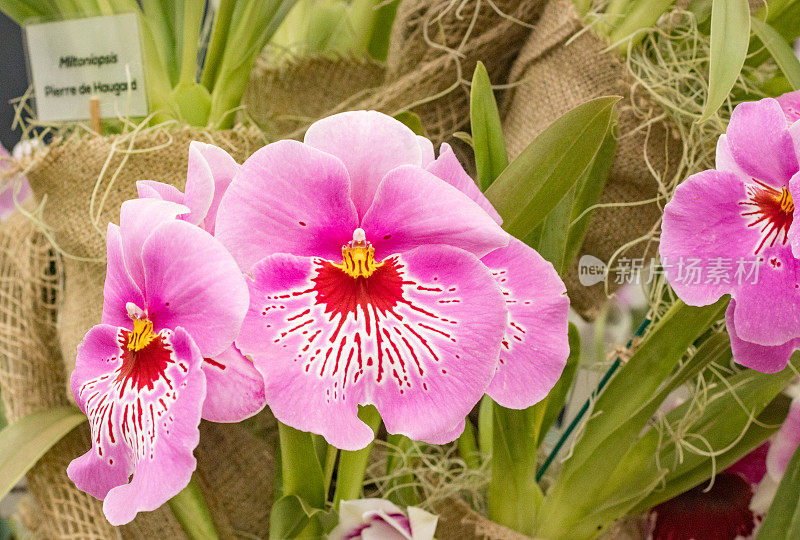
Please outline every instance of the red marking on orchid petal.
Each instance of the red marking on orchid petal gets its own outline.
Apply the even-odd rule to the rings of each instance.
[[[156,381],[163,378],[170,385],[165,375],[165,371],[168,365],[174,362],[171,357],[171,352],[164,340],[164,336],[157,334],[152,334],[152,326],[140,334],[135,331],[122,330],[119,339],[122,346],[122,366],[117,376],[117,382],[121,382],[120,393],[124,393],[127,381],[135,386],[138,392],[145,388],[152,390]],[[144,339],[148,342],[139,348],[139,342]]]
[[[226,365],[223,364],[211,358],[204,358],[204,361],[209,364],[223,371],[226,369]]]
[[[753,492],[752,486],[744,477],[736,473],[724,472],[715,476],[712,488],[707,489],[707,484],[702,484],[676,497],[657,506],[653,510],[655,517],[652,535],[653,540],[689,540],[693,539],[714,540],[730,540],[741,536],[746,537],[752,533],[755,527],[755,517],[749,507]]]
[[[741,206],[749,207],[748,211],[742,213],[743,216],[753,218],[748,227],[761,226],[762,240],[754,253],[758,254],[768,241],[771,248],[779,240],[784,246],[788,241],[788,233],[793,221],[794,204],[792,196],[787,187],[778,190],[753,178],[756,185],[748,185],[747,189],[749,197],[747,201],[739,202]]]

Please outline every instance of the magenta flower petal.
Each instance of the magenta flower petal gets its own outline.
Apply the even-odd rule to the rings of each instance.
[[[122,248],[122,242],[120,234],[120,228],[116,225],[110,223],[107,228],[107,269],[103,292],[104,302],[103,306],[102,323],[118,327],[128,327],[132,324],[126,307],[128,302],[132,302],[138,306],[144,306],[144,297],[140,289],[132,279],[125,266]]]
[[[89,417],[92,435],[92,449],[68,465],[67,474],[79,488],[104,500],[104,511],[110,523],[120,525],[130,522],[139,511],[148,511],[158,508],[187,485],[196,466],[193,451],[199,440],[198,426],[206,388],[200,353],[186,332],[179,328],[174,332],[130,331],[104,324],[91,329],[78,349],[77,365],[70,381],[77,404]]]
[[[185,204],[190,210],[189,214],[182,218],[194,225],[202,225],[211,206],[215,192],[215,184],[211,168],[205,156],[201,150],[201,143],[192,140],[189,149],[187,179],[185,187]]]
[[[344,164],[349,173],[352,184],[352,197],[359,216],[363,217],[370,207],[375,193],[382,178],[391,170],[402,165],[422,166],[423,152],[417,137],[410,129],[396,119],[376,111],[350,111],[327,117],[316,122],[309,127],[303,140],[306,144],[339,158]]]
[[[230,346],[227,350],[213,358],[205,358],[203,368],[207,383],[207,393],[203,408],[203,418],[215,422],[238,422],[255,414],[263,409],[266,403],[263,379],[250,360],[246,359],[234,346]]]
[[[520,409],[526,408],[546,397],[561,375],[569,354],[568,327],[569,300],[566,295],[566,288],[552,265],[532,249],[517,239],[512,239],[508,247],[496,250],[482,259],[492,272],[497,283],[504,296],[509,315],[497,370],[487,392],[496,402],[505,407]]]
[[[800,204],[794,207],[792,219],[792,223],[788,231],[788,239],[791,245],[794,257],[800,258]],[[793,176],[789,183],[789,191],[793,201],[800,201],[800,173]]]
[[[435,155],[433,143],[427,138],[422,136],[416,136],[420,146],[422,158],[421,165],[424,168],[428,168],[427,167],[436,160]]]
[[[461,191],[474,201],[492,217],[498,224],[502,224],[502,219],[490,202],[486,198],[475,183],[473,179],[468,175],[461,165],[450,146],[446,143],[442,143],[440,149],[439,158],[425,168],[436,176],[444,180]]]
[[[158,199],[173,202],[178,204],[185,205],[185,195],[175,187],[169,184],[150,180],[136,181],[138,197],[143,198]]]
[[[439,441],[443,433],[452,433],[483,394],[495,370],[506,317],[504,302],[487,268],[467,252],[447,246],[426,246],[381,260],[370,275],[353,278],[341,267],[324,260],[282,255],[269,256],[254,267],[251,285],[251,305],[236,345],[251,358],[264,377],[268,404],[279,420],[298,429],[321,434],[332,444],[347,451],[365,447],[373,438],[371,430],[356,417],[358,404],[375,404],[389,432],[404,434],[415,440]]]
[[[183,327],[191,335],[204,357],[213,357],[225,351],[234,341],[249,303],[246,283],[234,260],[221,244],[207,232],[184,221],[175,220],[158,226],[145,241],[140,254],[145,274],[145,301],[148,315],[156,329]]]
[[[792,124],[800,120],[800,91],[792,91],[784,94],[776,98],[775,98],[779,104],[788,124]]]
[[[168,201],[153,199],[134,199],[123,202],[120,212],[120,233],[125,266],[132,279],[140,290],[145,290],[144,277],[144,271],[140,257],[143,244],[155,228],[162,223],[173,221],[179,216],[189,212],[188,207]]]
[[[240,166],[229,154],[219,147],[213,145],[195,141],[192,144],[196,146],[205,159],[212,173],[214,184],[214,193],[212,201],[209,207],[204,220],[204,228],[213,235],[215,232],[215,227],[216,217],[220,203],[227,189],[240,168]]]
[[[800,348],[800,339],[791,340],[781,345],[773,346],[760,345],[742,340],[737,333],[734,314],[736,302],[732,299],[726,311],[726,326],[730,337],[734,360],[741,365],[766,373],[774,373],[783,370],[787,365],[793,351]]]
[[[660,254],[670,283],[680,298],[689,305],[709,305],[733,290],[732,280],[709,281],[704,274],[697,280],[685,270],[693,260],[699,261],[701,269],[707,269],[714,260],[724,259],[732,266],[739,260],[754,261],[756,249],[761,241],[761,235],[758,228],[748,227],[750,220],[744,214],[742,203],[748,199],[745,186],[739,178],[730,172],[708,170],[691,176],[677,188],[672,199],[665,207],[660,246]]]
[[[763,262],[759,270],[757,286],[741,287],[735,292],[736,306],[734,316],[737,335],[743,340],[763,345],[782,345],[789,341],[800,337],[800,261],[794,258],[788,246],[767,248],[763,253]]]
[[[722,172],[729,172],[735,174],[743,182],[750,180],[750,176],[737,164],[732,155],[727,135],[723,134],[719,138],[717,142],[715,160],[715,170]]]
[[[770,447],[767,457],[766,465],[768,474],[773,478],[777,480],[781,479],[785,471],[792,456],[800,443],[800,402],[796,398],[792,403],[788,414],[775,437]]]
[[[358,217],[350,195],[350,178],[342,162],[335,157],[298,142],[286,140],[270,144],[255,153],[245,162],[220,203],[216,226],[216,235],[230,251],[243,271],[247,271],[257,262],[266,256],[277,253],[291,253],[303,256],[321,256],[329,259],[341,256],[341,246],[351,240],[353,230],[358,227]]]
[[[780,105],[775,99],[766,98],[756,102],[747,102],[739,104],[734,110],[727,130],[728,142],[732,156],[736,162],[747,174],[776,188],[785,187],[787,179],[798,171],[798,163],[793,142],[788,129],[788,124]]]
[[[362,227],[373,244],[379,257],[406,251],[423,245],[444,244],[463,249],[479,257],[508,244],[509,235],[476,203],[459,190],[419,167],[401,166],[388,173],[378,188],[372,205],[363,218]]]

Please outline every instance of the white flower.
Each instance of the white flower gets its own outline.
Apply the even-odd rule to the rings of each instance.
[[[415,507],[408,507],[406,512],[386,499],[368,498],[341,502],[339,512],[339,523],[329,536],[330,540],[432,540],[437,526],[438,517],[423,510]]]

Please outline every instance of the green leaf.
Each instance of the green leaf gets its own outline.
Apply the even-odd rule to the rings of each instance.
[[[195,480],[191,480],[187,486],[169,501],[169,506],[184,531],[190,540],[210,540],[219,538],[205,500]]]
[[[367,466],[372,447],[372,442],[366,448],[354,451],[341,451],[340,453],[334,497],[334,509],[338,510],[339,503],[344,500],[358,499],[362,497],[362,487]],[[381,422],[381,418],[376,408],[372,405],[359,407],[358,417],[377,434]]]
[[[390,42],[390,35],[400,0],[395,0],[388,2],[380,2],[374,21],[369,43],[367,49],[371,57],[380,62],[385,62],[387,58]]]
[[[487,190],[485,194],[504,220],[504,228],[512,235],[523,238],[532,232],[580,178],[593,161],[601,146],[612,122],[613,106],[621,98],[614,96],[593,99],[565,113],[529,144],[517,158],[509,164]]]
[[[502,172],[508,164],[508,160],[499,113],[488,73],[483,63],[478,62],[473,75],[470,96],[470,119],[477,174],[481,189],[485,191]]]
[[[773,501],[757,535],[757,540],[787,540],[800,538],[800,447],[798,447],[789,462],[774,497]]]
[[[42,13],[31,6],[22,0],[0,0],[0,10],[19,25],[22,26],[25,21],[31,19],[35,19],[41,17]]]
[[[37,462],[43,455],[74,428],[87,419],[76,407],[59,407],[34,413],[12,423],[0,431],[0,499],[2,499]]]
[[[579,181],[577,185],[577,190],[572,207],[571,224],[566,244],[564,258],[565,268],[569,267],[579,252],[588,231],[592,213],[589,209],[597,203],[604,188],[616,154],[616,124],[607,134],[604,141],[594,159],[591,166]]]
[[[318,521],[325,513],[323,510],[310,506],[307,501],[296,495],[285,495],[276,501],[273,505],[270,514],[270,525],[269,538],[279,540],[290,538],[295,538],[308,526],[311,519],[316,517]]]
[[[556,384],[545,399],[545,405],[539,429],[537,446],[541,444],[545,436],[559,415],[564,406],[567,395],[572,385],[580,360],[580,335],[578,329],[574,324],[570,323],[568,332],[570,352],[564,371]]]
[[[712,7],[711,22],[711,44],[709,74],[709,87],[707,99],[700,121],[704,121],[713,115],[725,101],[739,76],[745,61],[750,40],[750,14],[748,0],[714,0]]]
[[[423,123],[418,115],[410,111],[405,111],[395,115],[394,118],[404,124],[416,134],[421,136],[425,135]]]
[[[651,28],[658,20],[674,4],[675,0],[635,0],[631,6],[626,9],[624,18],[610,33],[609,38],[612,43],[618,43],[617,48],[622,54],[627,54],[629,42],[636,44],[641,40],[644,34],[642,30]]]
[[[753,31],[755,34],[763,43],[769,51],[794,90],[800,89],[800,62],[794,53],[793,49],[780,35],[776,30],[766,23],[756,18],[752,18],[751,23]]]

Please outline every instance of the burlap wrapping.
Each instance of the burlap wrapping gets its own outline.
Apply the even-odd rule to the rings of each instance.
[[[246,114],[260,126],[272,140],[297,137],[303,133],[306,127],[339,105],[348,101],[356,102],[364,92],[381,84],[384,78],[384,68],[379,63],[349,59],[338,59],[326,57],[300,57],[290,59],[276,66],[268,57],[262,57],[253,71],[243,98]]]
[[[484,62],[494,84],[503,84],[507,79],[511,64],[522,46],[541,8],[542,0],[437,0],[404,0],[399,7],[392,34],[385,75],[379,78],[375,65],[319,59],[302,59],[291,62],[280,71],[265,64],[255,71],[244,100],[249,115],[265,125],[270,133],[286,137],[299,137],[310,123],[319,118],[345,110],[374,109],[393,115],[409,109],[420,116],[428,136],[437,144],[451,139],[453,133],[466,128],[469,121],[469,80],[478,60]],[[296,122],[285,124],[294,115]]]
[[[658,195],[659,179],[668,181],[677,170],[682,154],[682,143],[664,120],[649,121],[633,111],[649,109],[653,118],[662,112],[649,107],[644,96],[632,95],[630,75],[620,56],[613,50],[604,52],[609,46],[583,25],[570,0],[548,0],[542,12],[541,17],[514,65],[511,74],[512,85],[506,96],[503,125],[510,157],[515,157],[552,122],[567,111],[588,100],[602,95],[622,95],[623,99],[618,108],[618,143],[616,157],[600,202],[632,202],[653,199]],[[594,213],[586,239],[579,255],[590,254],[607,263],[618,248],[650,232],[656,225],[660,216],[659,206],[654,204],[597,209]],[[584,288],[579,282],[576,263],[569,271],[566,280],[571,305],[587,318],[593,318],[606,299],[603,283]],[[644,257],[648,243],[642,243],[624,253],[629,258]],[[648,256],[655,255],[655,245],[649,245]]]
[[[530,540],[527,536],[491,521],[474,510],[464,501],[457,499],[447,499],[437,506],[434,511],[439,515],[439,519],[436,532],[436,538],[440,540]]]
[[[54,250],[38,225],[17,213],[0,225],[0,393],[10,421],[48,407],[71,403],[65,381],[74,364],[75,348],[84,332],[99,321],[105,263],[80,261],[73,258],[104,259],[104,229],[109,220],[117,222],[120,202],[135,196],[135,180],[156,179],[184,186],[189,142],[198,139],[220,145],[241,161],[261,145],[261,133],[243,130],[215,133],[184,130],[175,132],[151,131],[140,135],[73,139],[56,143],[28,176],[38,199],[48,196],[42,217],[58,248]],[[272,484],[274,464],[269,444],[241,426],[202,422],[196,477],[222,538],[266,537],[273,493]],[[130,524],[115,530],[102,515],[102,503],[76,489],[66,475],[66,464],[89,449],[88,426],[83,424],[49,451],[28,475],[28,487],[35,501],[36,512],[26,512],[26,523],[38,537],[50,539],[185,538],[178,521],[166,505],[156,511],[141,514]],[[96,230],[89,213],[91,195],[99,178],[99,193],[109,192],[94,221],[101,230]]]

